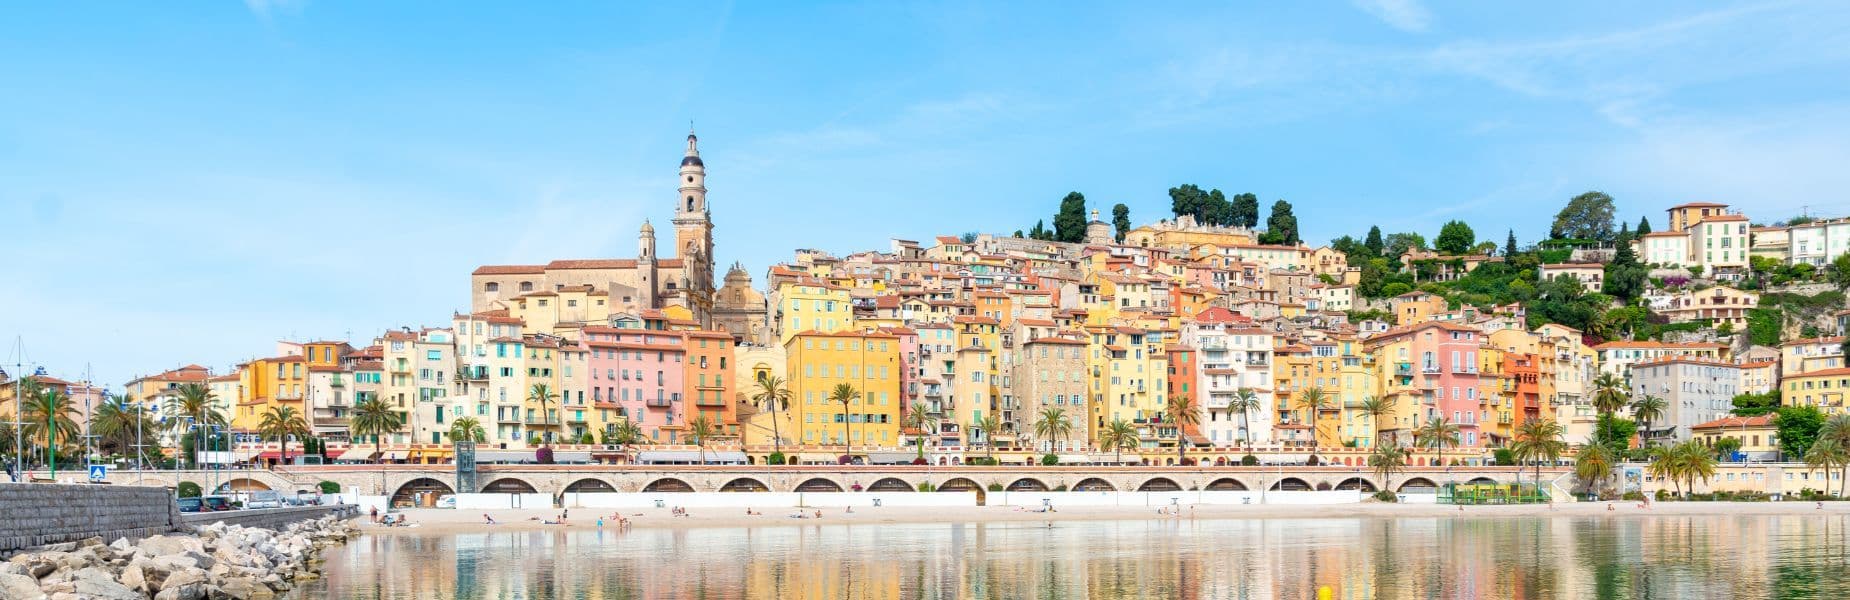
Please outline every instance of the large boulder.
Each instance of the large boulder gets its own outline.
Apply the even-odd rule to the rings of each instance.
[[[143,600],[147,597],[139,591],[130,588],[116,581],[115,577],[107,570],[92,567],[79,570],[73,574],[74,593],[82,598],[98,600]]]
[[[37,579],[26,575],[15,573],[0,573],[0,600],[39,600],[48,597],[40,589]]]
[[[152,597],[156,600],[207,600],[209,587],[203,583],[192,583],[184,585],[167,587]]]
[[[247,577],[230,577],[221,582],[218,586],[219,590],[225,597],[237,600],[271,600],[275,599],[275,593],[268,587],[255,578]]]
[[[161,556],[178,554],[189,551],[204,554],[205,552],[203,543],[196,538],[181,536],[153,536],[142,540],[137,545],[138,553],[147,556]]]

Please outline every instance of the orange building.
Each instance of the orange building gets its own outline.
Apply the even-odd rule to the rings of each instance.
[[[699,416],[704,416],[725,436],[736,438],[741,435],[735,407],[728,399],[733,398],[737,385],[735,379],[728,376],[732,373],[735,346],[731,333],[723,331],[688,331],[683,334],[687,360],[683,372],[684,398],[692,402],[688,407],[688,423]]]

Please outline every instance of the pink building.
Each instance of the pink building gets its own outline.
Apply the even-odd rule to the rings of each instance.
[[[678,332],[642,329],[623,329],[593,326],[584,328],[586,344],[590,349],[588,385],[593,405],[597,409],[615,411],[607,421],[613,423],[626,419],[636,423],[646,439],[659,443],[677,443],[687,420],[687,411],[683,401],[685,350],[685,338]]]
[[[900,414],[904,415],[910,412],[914,403],[920,400],[920,367],[922,359],[919,355],[919,335],[917,331],[907,327],[887,327],[879,330],[898,337],[899,343],[899,354],[901,363],[900,376]]]
[[[1425,421],[1441,416],[1459,427],[1460,446],[1480,449],[1487,443],[1486,435],[1480,431],[1478,418],[1481,399],[1478,395],[1480,380],[1476,354],[1484,339],[1482,332],[1476,328],[1447,322],[1428,322],[1412,327],[1411,347],[1421,370],[1422,379],[1433,384],[1430,392],[1424,399]]]

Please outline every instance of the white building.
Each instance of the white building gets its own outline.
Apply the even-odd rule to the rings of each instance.
[[[1219,307],[1202,312],[1195,322],[1184,325],[1181,335],[1184,344],[1198,350],[1197,388],[1203,391],[1204,417],[1199,428],[1214,446],[1236,445],[1250,439],[1257,444],[1271,443],[1274,438],[1272,413],[1275,402],[1272,387],[1271,372],[1275,339],[1272,333],[1254,327],[1234,323],[1231,312]],[[1243,416],[1229,407],[1241,388],[1253,391],[1260,405]]]
[[[1651,395],[1665,400],[1664,414],[1650,421],[1648,433],[1643,429],[1648,423],[1640,423],[1641,434],[1668,443],[1690,440],[1692,426],[1728,416],[1733,406],[1731,401],[1738,392],[1741,374],[1739,365],[1684,356],[1679,356],[1634,364],[1631,368],[1633,399]]]

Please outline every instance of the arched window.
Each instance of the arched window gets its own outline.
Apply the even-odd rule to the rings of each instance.
[[[522,281],[519,286],[519,291],[524,293],[527,292],[531,292],[533,289],[533,282]]]
[[[694,210],[694,197],[690,195],[686,199],[686,210],[690,211]]]
[[[489,282],[485,284],[484,289],[485,292],[498,292],[499,288],[499,284],[496,282]]]

